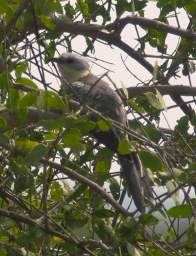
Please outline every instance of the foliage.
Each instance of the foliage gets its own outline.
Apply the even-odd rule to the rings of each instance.
[[[149,175],[149,181],[152,186],[163,188],[164,192],[156,196],[153,202],[148,202],[147,213],[141,214],[134,210],[132,200],[125,192],[117,164],[114,152],[97,144],[91,133],[97,126],[103,132],[112,129],[113,122],[102,118],[96,122],[83,114],[83,107],[73,102],[68,96],[63,97],[55,85],[59,76],[49,60],[62,46],[70,51],[76,51],[72,43],[79,34],[85,38],[86,48],[83,53],[96,52],[96,40],[105,41],[107,47],[114,45],[132,57],[146,69],[151,72],[149,81],[141,83],[145,87],[168,83],[172,77],[187,76],[191,82],[191,75],[195,70],[195,41],[190,38],[195,35],[196,3],[192,0],[157,0],[154,4],[159,10],[159,16],[154,21],[159,21],[168,26],[163,30],[159,23],[149,26],[148,19],[144,25],[131,24],[136,29],[138,47],[133,49],[121,39],[121,20],[128,15],[136,14],[140,17],[145,17],[145,9],[149,3],[145,0],[96,1],[88,0],[77,0],[75,4],[71,1],[43,0],[30,1],[26,0],[0,0],[0,98],[1,102],[0,111],[0,218],[1,222],[0,237],[0,255],[33,255],[117,255],[149,255],[192,255],[195,249],[196,225],[195,215],[196,207],[196,200],[190,196],[196,185],[196,165],[195,160],[196,144],[193,131],[196,131],[196,116],[194,110],[186,105],[184,116],[180,116],[174,129],[163,129],[160,125],[162,112],[168,108],[158,88],[133,98],[126,98],[127,110],[134,115],[129,121],[129,134],[133,138],[129,143],[125,140],[121,140],[118,147],[119,153],[124,154],[138,150],[144,169]],[[181,29],[170,30],[170,18],[175,19],[178,25],[178,12],[185,12],[189,22],[187,30],[190,34],[181,33]],[[166,41],[170,32],[181,37],[173,55],[169,55]],[[155,50],[163,60],[160,65],[154,65],[147,61],[149,46]],[[163,221],[162,229],[166,229],[166,233],[156,231],[157,226]],[[169,198],[173,203],[169,210],[165,202]],[[186,219],[188,224],[185,230],[180,229]],[[138,29],[143,31],[143,36],[139,36]],[[179,200],[179,191],[183,196],[183,200]],[[61,22],[65,22],[66,26],[60,27]],[[96,25],[104,26],[99,29]]]

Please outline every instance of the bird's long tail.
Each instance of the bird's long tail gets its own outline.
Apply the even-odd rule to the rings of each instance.
[[[134,202],[136,206],[140,212],[144,212],[145,210],[144,198],[146,197],[148,198],[152,197],[152,190],[149,184],[148,183],[148,179],[146,175],[144,173],[142,165],[140,160],[139,157],[136,152],[134,152],[128,155],[118,155],[119,160],[122,170],[123,174],[124,174],[128,189],[129,192],[133,197]]]

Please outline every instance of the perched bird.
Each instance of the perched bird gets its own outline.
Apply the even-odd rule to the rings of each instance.
[[[66,90],[70,91],[81,104],[85,104],[102,114],[105,117],[117,121],[121,125],[125,127],[127,126],[127,119],[126,112],[124,108],[122,100],[120,97],[107,83],[90,72],[90,65],[86,58],[72,53],[64,53],[57,58],[53,58],[52,61],[57,63],[59,71],[60,71],[62,87],[66,87]],[[93,135],[98,141],[117,154],[122,171],[124,175],[128,190],[132,195],[135,204],[139,211],[144,212],[145,207],[144,198],[151,196],[151,190],[146,179],[141,162],[137,153],[136,152],[132,152],[126,155],[121,155],[118,151],[118,145],[120,140],[126,137],[125,132],[123,132],[117,128],[113,127],[110,131],[104,132],[97,129],[93,131]],[[93,119],[99,118],[94,115],[91,115]]]

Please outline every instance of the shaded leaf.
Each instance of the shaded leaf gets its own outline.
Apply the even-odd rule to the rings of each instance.
[[[108,209],[102,208],[98,209],[97,208],[94,212],[96,216],[96,217],[103,218],[109,218],[114,216],[114,212]]]
[[[3,146],[10,144],[9,143],[9,138],[6,136],[2,134],[0,134],[0,145]]]
[[[41,159],[45,156],[46,156],[47,152],[47,148],[42,144],[39,144],[33,148],[31,152],[27,155],[26,159],[25,159],[27,164],[30,165],[38,165]]]
[[[175,126],[175,130],[176,130],[182,134],[182,135],[186,135],[188,131],[189,127],[189,120],[188,116],[184,116],[182,117],[178,120],[177,121],[177,125]]]
[[[156,155],[155,154],[148,151],[145,151],[143,150],[139,152],[139,155],[143,164],[145,168],[149,168],[153,171],[160,171],[163,167],[163,165],[161,159]]]
[[[139,217],[140,222],[145,225],[155,225],[159,223],[159,221],[156,217],[151,214],[147,213],[143,214]]]
[[[111,177],[109,181],[110,185],[109,183],[110,190],[114,199],[117,200],[120,198],[120,186],[118,182],[115,178],[112,177],[112,179]]]

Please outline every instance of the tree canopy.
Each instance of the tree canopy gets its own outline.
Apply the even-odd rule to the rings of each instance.
[[[195,137],[196,123],[195,106],[196,86],[195,68],[196,50],[196,2],[192,0],[158,0],[151,2],[144,0],[97,1],[87,0],[68,1],[60,0],[0,0],[0,98],[1,102],[0,117],[0,219],[1,223],[0,234],[0,255],[32,255],[49,255],[53,256],[72,255],[113,255],[118,256],[147,255],[192,255],[196,248],[196,202],[195,197],[196,175],[196,141]],[[101,65],[103,76],[121,96],[127,111],[129,120],[127,132],[132,138],[131,142],[120,141],[119,150],[122,154],[133,150],[137,150],[154,191],[154,200],[147,202],[146,212],[142,214],[135,209],[132,199],[126,192],[126,188],[114,153],[96,141],[90,134],[97,125],[101,131],[107,131],[117,124],[101,115],[97,122],[89,119],[88,115],[81,114],[86,106],[81,106],[67,95],[61,96],[59,75],[55,66],[49,61],[63,51],[72,51],[90,57],[93,62]],[[96,44],[104,44],[106,50],[118,49],[122,59],[122,63],[130,76],[135,81],[133,85],[127,84],[118,90],[104,66],[108,61],[99,59]],[[167,116],[169,109],[180,110],[183,114],[178,117],[174,128],[165,128],[160,125],[161,119],[165,118],[166,122],[171,122]],[[157,18],[146,17],[146,8],[150,5],[158,10]],[[129,63],[130,58],[142,68],[137,72]],[[79,37],[83,43],[82,50],[72,42]],[[141,70],[148,73],[149,79],[144,81],[141,78]],[[170,49],[171,36],[175,42],[175,49]],[[165,100],[165,95],[172,100],[172,106]],[[182,78],[187,82],[183,84],[177,82]],[[130,29],[129,40],[126,35]],[[182,14],[186,21],[181,21]]]

